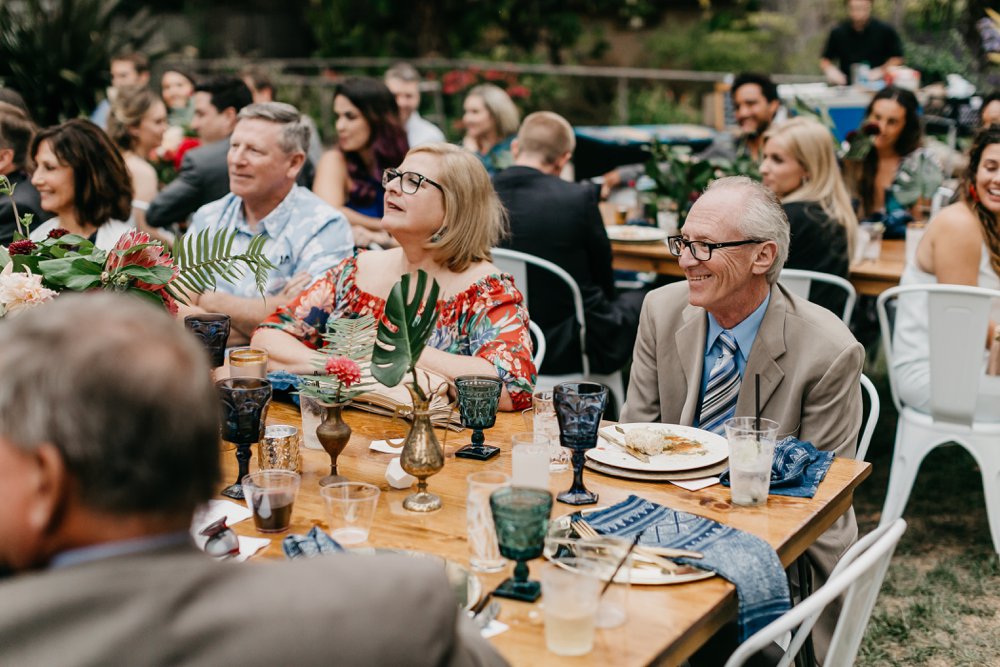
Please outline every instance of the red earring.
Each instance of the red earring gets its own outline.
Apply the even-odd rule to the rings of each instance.
[[[969,184],[969,195],[972,200],[977,203],[981,203],[976,189],[974,184]]]

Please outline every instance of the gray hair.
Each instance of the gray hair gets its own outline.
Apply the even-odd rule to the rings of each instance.
[[[177,518],[190,515],[195,507],[212,496],[219,476],[219,401],[210,379],[206,352],[185,328],[161,309],[131,295],[94,292],[65,295],[0,322],[0,436],[27,452],[49,443],[58,449],[84,506],[114,514],[141,514]]]
[[[787,258],[790,244],[790,229],[787,216],[775,194],[760,183],[746,176],[734,176],[717,179],[706,188],[705,193],[725,189],[738,189],[744,191],[744,198],[739,212],[734,215],[737,228],[745,238],[772,241],[777,245],[776,258],[765,276],[769,284],[776,283]]]
[[[237,116],[238,120],[251,119],[258,119],[282,125],[279,141],[280,148],[286,153],[308,153],[310,137],[310,129],[301,113],[292,105],[280,102],[268,102],[251,104],[242,108]]]
[[[395,79],[408,82],[420,82],[421,78],[418,71],[410,64],[405,62],[401,62],[395,64],[386,71],[383,78],[386,80],[391,79]]]

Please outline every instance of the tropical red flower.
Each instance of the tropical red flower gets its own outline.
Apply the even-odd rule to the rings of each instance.
[[[345,387],[349,387],[361,380],[361,373],[360,368],[357,363],[345,356],[329,357],[325,365],[325,372],[329,375],[336,377],[339,382]]]
[[[138,266],[149,268],[156,266],[167,266],[173,269],[172,279],[178,272],[165,248],[159,244],[152,244],[130,253],[126,252],[134,247],[152,243],[152,239],[144,232],[133,230],[121,236],[108,256],[105,269],[109,274],[128,266]],[[137,280],[135,286],[140,289],[151,291],[157,291],[162,285],[155,285]]]
[[[526,87],[522,85],[515,85],[507,89],[508,95],[512,98],[528,98],[530,95],[530,90]]]
[[[28,239],[24,239],[22,240],[14,241],[10,243],[7,249],[10,255],[29,255],[39,247],[35,243]]]
[[[62,237],[68,234],[68,230],[61,228],[55,228],[48,231],[47,238],[53,239],[57,239]]]
[[[200,146],[200,141],[196,138],[189,137],[184,139],[177,148],[173,158],[173,162],[175,169],[180,170],[183,157],[187,151]]]

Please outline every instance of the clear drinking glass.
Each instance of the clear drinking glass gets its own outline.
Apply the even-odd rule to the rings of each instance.
[[[548,490],[549,486],[550,456],[550,448],[547,442],[536,433],[518,433],[512,435],[512,482],[513,486],[532,487]]]
[[[596,616],[602,584],[599,578],[580,568],[564,569],[551,564],[541,573],[541,581],[544,598],[544,616],[546,648],[555,655],[576,656],[588,654],[593,647]],[[573,565],[572,559],[566,559],[566,564]]]
[[[356,482],[343,482],[321,486],[320,492],[326,503],[331,520],[331,537],[344,545],[356,544],[367,541],[377,506],[380,493],[379,488],[371,484]]]
[[[252,377],[265,379],[267,375],[268,352],[266,350],[245,346],[243,347],[235,347],[228,350],[227,354],[229,362],[230,377]]]
[[[526,428],[536,433],[536,441],[548,443],[550,448],[550,463],[549,470],[553,472],[560,472],[568,469],[569,461],[569,452],[561,446],[559,438],[559,427],[553,400],[553,392],[549,390],[534,391],[532,407],[522,412]]]
[[[480,471],[467,476],[468,487],[466,504],[467,512],[467,536],[470,552],[470,564],[473,569],[480,572],[499,572],[505,568],[506,560],[501,556],[498,545],[495,527],[489,502],[492,492],[510,484],[511,478],[505,473],[493,471]]]
[[[283,470],[265,470],[247,475],[242,479],[243,494],[249,507],[253,513],[254,524],[259,532],[281,532],[289,529],[295,499],[300,485],[300,476],[295,472]]]
[[[731,496],[731,501],[734,505],[755,506],[766,504],[769,491],[770,479],[778,424],[772,420],[760,419],[758,425],[754,417],[737,417],[725,421],[725,430],[730,453],[729,457]]]

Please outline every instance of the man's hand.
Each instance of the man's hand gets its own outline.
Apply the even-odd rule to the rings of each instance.
[[[618,170],[613,170],[603,174],[603,181],[601,187],[600,197],[602,201],[606,200],[613,189],[621,185],[622,181],[621,175]]]
[[[832,64],[824,69],[824,74],[828,82],[833,85],[839,85],[837,86],[847,85],[848,81],[846,75],[837,67]]]

